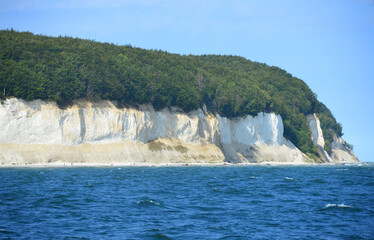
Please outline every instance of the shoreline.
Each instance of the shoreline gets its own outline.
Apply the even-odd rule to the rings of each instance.
[[[93,167],[104,167],[108,168],[115,167],[228,167],[251,166],[300,166],[304,167],[317,166],[360,166],[370,164],[365,162],[355,163],[310,163],[288,162],[262,162],[260,163],[47,163],[25,164],[6,164],[0,165],[0,169],[3,168],[58,168]]]

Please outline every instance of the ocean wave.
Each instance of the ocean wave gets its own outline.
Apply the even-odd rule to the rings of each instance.
[[[324,208],[326,209],[327,208],[337,208],[335,207],[340,208],[353,208],[353,207],[348,205],[342,204],[326,204]]]
[[[2,228],[0,229],[0,233],[10,234],[15,232]]]
[[[137,202],[137,205],[141,205],[152,206],[150,205],[158,206],[162,206],[162,204],[154,200],[150,199],[145,199],[147,200],[141,200]]]
[[[286,180],[294,180],[294,178],[290,177],[285,177]]]
[[[151,237],[153,239],[173,239],[171,238],[166,235],[161,233],[156,233],[158,234],[153,234],[148,236]]]
[[[326,180],[322,179],[314,179],[313,182],[319,184],[323,184],[327,183]]]

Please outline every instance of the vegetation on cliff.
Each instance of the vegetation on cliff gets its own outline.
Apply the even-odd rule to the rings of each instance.
[[[130,46],[122,46],[68,37],[50,37],[37,35],[27,32],[20,32],[5,30],[0,32],[0,98],[13,96],[27,100],[39,99],[55,101],[61,106],[69,104],[75,99],[84,98],[94,101],[105,99],[118,101],[120,104],[133,106],[151,103],[157,110],[171,106],[177,106],[187,112],[201,107],[205,104],[210,112],[231,118],[252,115],[262,112],[274,112],[282,116],[285,128],[285,137],[289,139],[304,153],[316,154],[316,149],[311,141],[305,115],[317,112],[327,144],[328,150],[334,135],[342,136],[342,129],[326,106],[318,101],[315,95],[304,82],[281,69],[252,61],[236,56],[206,55],[198,56],[173,54],[158,50],[147,50]]]

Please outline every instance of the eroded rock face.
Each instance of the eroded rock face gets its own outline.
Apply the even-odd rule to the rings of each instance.
[[[129,141],[145,143],[161,138],[176,138],[186,142],[204,142],[213,143],[216,139],[218,133],[213,130],[217,128],[217,120],[209,116],[205,116],[201,110],[193,111],[189,115],[166,110],[158,112],[154,111],[152,107],[148,106],[144,106],[141,110],[131,109],[117,109],[114,104],[108,101],[93,104],[88,102],[77,102],[77,104],[65,110],[60,109],[53,103],[47,103],[39,100],[31,102],[26,102],[15,99],[9,99],[0,108],[0,143],[47,144],[78,145],[84,143],[116,143],[125,141]]]
[[[331,157],[334,162],[343,163],[349,163],[360,162],[354,154],[352,150],[347,147],[344,141],[341,137],[338,137],[334,136],[334,140],[331,145],[332,147]]]
[[[111,102],[105,101],[94,103],[83,101],[77,101],[75,105],[66,109],[59,109],[56,104],[39,100],[28,102],[16,99],[8,99],[0,107],[0,162],[5,164],[14,163],[78,162],[97,163],[107,163],[140,162],[156,163],[169,162],[174,163],[187,162],[208,163],[212,162],[223,163],[225,159],[224,155],[218,146],[219,142],[218,121],[214,116],[204,114],[202,110],[194,111],[186,115],[175,110],[154,111],[151,106],[143,106],[139,110],[127,108],[119,109]]]
[[[322,130],[320,126],[320,122],[316,114],[311,114],[306,117],[310,131],[311,131],[311,137],[314,145],[320,146],[323,148],[325,144],[324,137],[323,139],[323,134]]]
[[[346,146],[344,141],[342,138],[334,136],[334,140],[331,144],[332,149],[330,155],[324,150],[325,140],[324,142],[323,134],[322,130],[320,126],[320,122],[316,114],[311,114],[307,116],[307,121],[309,128],[311,132],[311,138],[315,146],[317,146],[320,157],[323,162],[345,163],[349,163],[360,162],[355,156],[353,152]]]
[[[188,163],[259,162],[305,162],[310,160],[290,142],[283,137],[283,123],[281,117],[272,113],[259,113],[257,117],[248,116],[244,118],[228,119],[218,115],[214,116],[201,109],[186,114],[172,108],[156,112],[150,105],[142,106],[138,109],[128,108],[117,108],[113,102],[107,101],[92,103],[85,101],[76,101],[74,105],[66,109],[61,109],[54,103],[37,100],[30,102],[12,98],[0,105],[0,163],[5,164],[45,163],[50,162],[123,163],[142,162],[153,163]]]
[[[308,161],[308,158],[291,143],[282,136],[284,131],[282,118],[280,116],[273,113],[259,113],[256,117],[248,116],[244,118],[229,119],[217,115],[217,119],[219,123],[219,128],[221,135],[221,145],[227,160],[234,162],[296,162],[300,163]]]

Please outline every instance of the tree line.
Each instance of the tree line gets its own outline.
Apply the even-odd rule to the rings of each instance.
[[[216,55],[181,55],[159,50],[147,50],[127,45],[123,46],[69,37],[51,37],[33,34],[29,32],[18,32],[11,30],[2,30],[0,34],[0,89],[5,90],[0,92],[0,98],[13,96],[27,100],[39,99],[57,102],[61,106],[70,105],[74,99],[85,98],[91,101],[108,100],[116,100],[121,106],[137,106],[141,104],[152,104],[156,110],[171,106],[180,108],[186,112],[197,109],[205,104],[211,113],[217,113],[228,118],[243,117],[247,115],[256,115],[260,112],[274,112],[281,115],[284,122],[285,137],[294,143],[304,153],[315,155],[317,151],[311,140],[305,116],[312,113],[317,113],[325,136],[327,150],[331,149],[330,143],[335,135],[342,136],[342,129],[327,107],[317,99],[306,83],[279,68],[248,60],[238,56]]]

